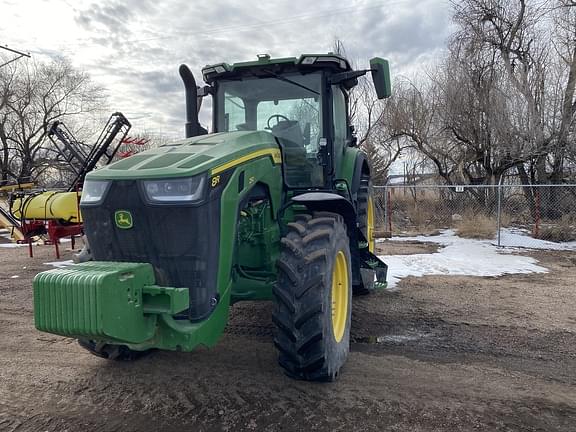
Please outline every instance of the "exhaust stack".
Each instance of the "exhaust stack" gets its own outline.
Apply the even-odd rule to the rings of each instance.
[[[186,111],[185,136],[187,138],[197,136],[207,132],[200,126],[198,119],[198,95],[196,82],[192,73],[188,67],[183,63],[179,68],[179,72],[184,84],[185,89]]]

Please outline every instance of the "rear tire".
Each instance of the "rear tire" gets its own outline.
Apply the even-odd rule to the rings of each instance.
[[[92,354],[98,357],[110,360],[125,361],[129,361],[136,360],[150,353],[152,350],[142,351],[138,351],[132,350],[125,346],[108,344],[91,340],[82,339],[78,339],[78,344]]]
[[[278,263],[278,279],[273,291],[275,303],[273,319],[276,326],[275,337],[275,344],[279,352],[279,364],[289,376],[298,379],[314,381],[332,381],[336,379],[347,358],[349,347],[352,298],[352,287],[351,262],[349,242],[344,221],[340,215],[329,213],[317,213],[312,217],[306,215],[295,222],[288,224],[289,232],[281,241],[281,254]]]

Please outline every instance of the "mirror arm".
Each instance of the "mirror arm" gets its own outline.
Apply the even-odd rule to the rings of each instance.
[[[335,74],[330,77],[330,83],[331,85],[343,83],[348,90],[353,87],[357,84],[357,78],[364,76],[368,72],[372,70],[367,69],[365,70],[351,71]]]
[[[198,86],[197,87],[197,112],[199,113],[201,109],[203,98],[209,95],[214,95],[214,87],[207,85],[202,87]]]
[[[209,85],[202,86],[204,87],[197,86],[197,91],[198,97],[202,97],[202,98],[209,95],[214,95],[214,87]]]

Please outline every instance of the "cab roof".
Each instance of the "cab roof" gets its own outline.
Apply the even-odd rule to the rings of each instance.
[[[243,75],[254,73],[261,71],[271,70],[275,73],[280,73],[302,71],[311,71],[317,69],[326,69],[331,70],[335,73],[353,71],[347,59],[338,54],[328,53],[326,54],[304,54],[299,57],[271,58],[268,54],[261,54],[257,56],[257,60],[230,64],[226,63],[221,63],[205,66],[202,70],[203,80],[209,84],[216,80],[239,77]]]

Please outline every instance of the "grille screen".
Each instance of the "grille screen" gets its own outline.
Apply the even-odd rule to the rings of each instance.
[[[86,232],[94,259],[100,261],[109,261],[150,263],[154,268],[157,285],[190,288],[190,307],[187,313],[188,318],[193,321],[205,319],[212,311],[217,291],[216,280],[217,272],[220,216],[219,205],[219,197],[213,196],[206,202],[198,206],[171,205],[167,206],[150,206],[141,199],[136,181],[115,181],[111,185],[103,202],[97,206],[83,206],[82,211]],[[116,226],[114,217],[116,210],[126,210],[132,214],[132,229],[121,229]]]

